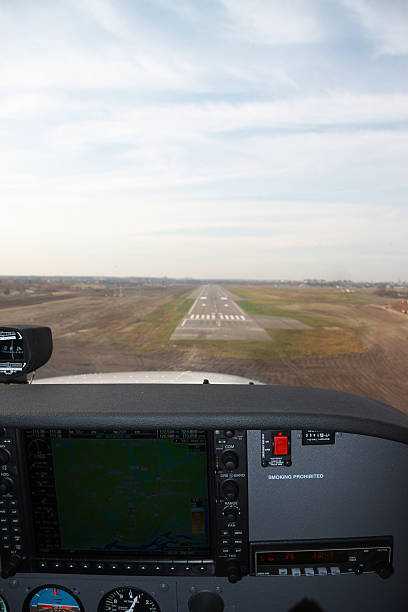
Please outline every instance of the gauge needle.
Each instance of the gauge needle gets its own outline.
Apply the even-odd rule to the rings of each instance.
[[[124,612],[133,612],[136,604],[138,601],[138,597],[140,596],[136,596],[133,601],[130,608],[129,608]]]

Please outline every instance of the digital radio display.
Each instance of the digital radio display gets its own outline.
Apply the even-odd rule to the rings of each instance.
[[[299,564],[341,563],[348,561],[349,550],[334,549],[336,550],[302,550],[294,551],[290,550],[286,551],[258,552],[257,555],[257,562],[258,566],[286,565]]]
[[[114,432],[75,430],[29,430],[24,432],[29,474],[34,528],[37,552],[41,554],[79,552],[88,551],[100,554],[137,552],[142,555],[157,554],[168,556],[209,553],[208,479],[206,433],[202,430],[130,430]]]

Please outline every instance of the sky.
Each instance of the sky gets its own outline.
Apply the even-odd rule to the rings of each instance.
[[[77,275],[271,279],[325,278],[376,281],[408,279],[408,3],[404,0],[65,0],[0,0],[0,195],[2,253],[0,275]]]

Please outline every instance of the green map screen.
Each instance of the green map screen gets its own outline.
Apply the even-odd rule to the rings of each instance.
[[[45,431],[43,435],[33,430],[26,432],[27,450],[30,462],[31,492],[38,552],[70,551],[119,552],[137,551],[143,554],[156,553],[172,556],[179,554],[204,554],[209,552],[208,482],[206,434],[200,430],[162,430],[90,433],[73,430]]]

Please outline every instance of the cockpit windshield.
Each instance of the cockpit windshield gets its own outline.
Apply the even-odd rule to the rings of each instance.
[[[408,15],[406,2],[357,0],[279,2],[274,0],[176,0],[32,2],[22,1],[0,3],[0,145],[2,266],[0,280],[0,324],[49,325],[53,334],[53,358],[36,375],[36,380],[70,375],[109,374],[144,372],[171,372],[175,381],[190,371],[209,381],[222,374],[255,382],[336,389],[371,397],[406,411],[408,339],[407,227]],[[0,359],[8,363],[9,353],[23,348],[5,338],[0,341]]]

